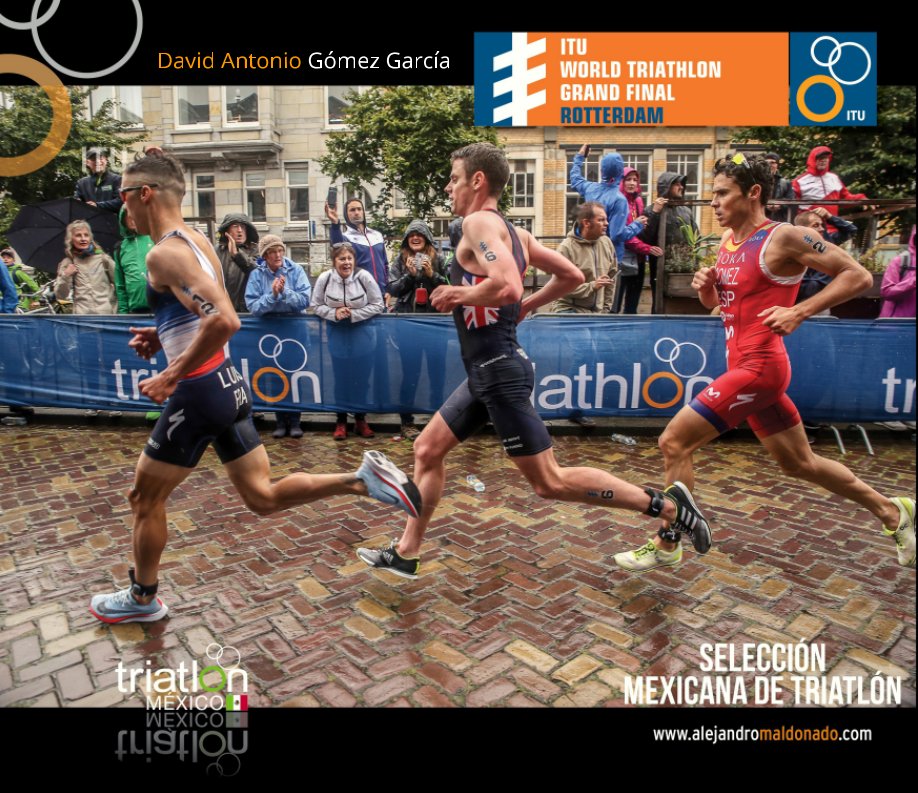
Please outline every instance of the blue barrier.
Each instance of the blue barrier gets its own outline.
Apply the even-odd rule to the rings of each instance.
[[[246,316],[231,343],[233,361],[252,387],[257,409],[433,413],[465,376],[451,317],[432,315],[385,315],[354,325],[332,324],[313,316],[258,318]],[[672,415],[725,369],[723,329],[718,318],[696,317],[540,315],[521,323],[520,342],[535,364],[536,375],[534,403],[543,417],[564,417],[576,409],[593,416],[663,417]],[[161,353],[147,364],[127,347],[129,325],[152,324],[141,316],[0,316],[0,403],[73,408],[148,410],[154,405],[139,394],[138,382],[166,365]],[[785,340],[795,373],[789,393],[805,417],[822,421],[915,420],[915,322],[910,320],[844,320],[812,319]]]

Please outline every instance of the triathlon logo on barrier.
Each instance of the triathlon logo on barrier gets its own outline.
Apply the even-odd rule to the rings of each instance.
[[[795,126],[875,126],[877,102],[877,49],[875,32],[859,33],[790,33],[790,123]]]
[[[270,362],[256,367],[253,372],[248,357],[241,357],[241,367],[243,376],[250,384],[257,399],[270,406],[282,402],[294,405],[317,404],[321,403],[321,392],[318,374],[306,370],[309,358],[305,343],[295,338],[282,338],[273,334],[265,334],[258,339],[257,349],[260,357]]]
[[[546,79],[546,67],[545,58],[547,39],[543,37],[530,40],[530,33],[476,33],[474,49],[475,75],[475,124],[481,126],[527,126],[529,111],[545,105],[547,101],[545,89],[530,93],[530,85]],[[541,57],[541,63],[531,62]]]
[[[713,383],[713,378],[707,375],[708,359],[704,348],[698,344],[667,336],[659,338],[653,343],[652,352],[655,360],[635,360],[618,368],[598,358],[578,365],[575,375],[554,373],[539,377],[535,407],[542,410],[585,410],[589,409],[634,410],[670,410],[689,403],[699,391]],[[667,368],[662,370],[658,365],[663,363]]]

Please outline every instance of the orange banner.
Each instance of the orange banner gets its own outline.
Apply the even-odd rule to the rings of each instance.
[[[786,33],[528,33],[528,43],[538,45],[539,54],[528,58],[530,74],[541,74],[540,66],[545,66],[545,76],[527,85],[529,96],[545,90],[545,103],[529,109],[527,123],[534,126],[573,125],[593,126],[622,125],[704,126],[713,125],[786,125],[788,121],[788,37]]]

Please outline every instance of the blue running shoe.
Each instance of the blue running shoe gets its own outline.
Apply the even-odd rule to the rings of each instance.
[[[400,507],[412,517],[418,518],[421,508],[421,496],[416,486],[407,475],[382,453],[377,451],[369,451],[364,454],[363,462],[356,474],[357,478],[364,482],[368,491],[368,496],[384,503]]]
[[[102,595],[93,596],[90,606],[90,612],[98,619],[105,623],[114,624],[130,622],[151,622],[161,620],[168,612],[168,608],[159,597],[155,597],[149,604],[140,604],[134,598],[129,587],[118,592]]]

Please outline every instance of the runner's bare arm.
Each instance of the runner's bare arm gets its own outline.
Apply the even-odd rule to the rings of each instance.
[[[172,393],[182,377],[202,365],[226,344],[241,324],[222,286],[202,270],[190,248],[181,241],[169,241],[151,251],[146,261],[151,283],[158,289],[169,288],[181,303],[200,318],[200,324],[195,338],[186,350],[170,362],[164,371],[140,383],[140,390],[147,396],[157,402],[162,402]]]
[[[834,244],[825,241],[805,227],[783,226],[777,230],[766,254],[766,263],[773,274],[777,276],[799,275],[805,268],[810,267],[833,277],[832,282],[816,295],[790,308],[772,307],[760,313],[766,325],[779,335],[786,335],[792,332],[807,318],[852,298],[871,286],[872,278],[869,272]]]
[[[529,250],[529,264],[543,271],[550,273],[552,277],[543,287],[522,301],[521,319],[527,314],[573,291],[584,282],[584,275],[578,267],[557,252],[542,245],[528,232],[521,229],[518,233],[522,244]]]
[[[511,250],[505,238],[507,234],[506,227],[502,219],[490,212],[476,212],[468,216],[463,223],[463,245],[468,243],[474,253],[477,267],[470,271],[486,276],[482,282],[473,286],[438,286],[431,295],[431,302],[438,311],[449,312],[459,305],[497,307],[513,303],[520,299],[523,291],[522,282]]]

